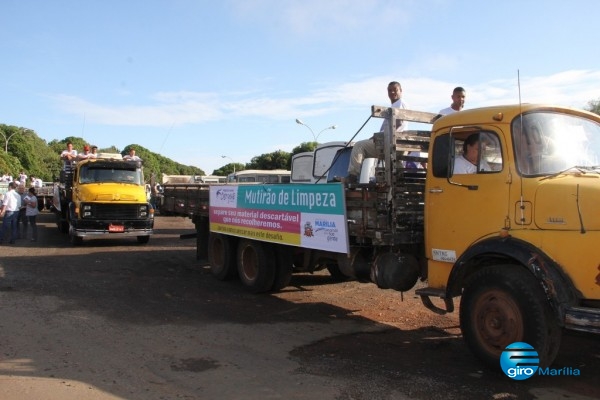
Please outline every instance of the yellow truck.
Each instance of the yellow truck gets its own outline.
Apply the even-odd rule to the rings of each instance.
[[[277,290],[288,284],[293,271],[311,271],[324,268],[348,277],[367,276],[381,288],[405,291],[412,289],[420,278],[428,284],[416,290],[426,307],[437,313],[454,312],[455,299],[460,298],[460,324],[463,336],[473,353],[495,369],[502,353],[510,343],[525,342],[537,349],[541,367],[551,365],[558,351],[563,329],[600,333],[600,195],[600,116],[584,111],[548,105],[521,104],[466,110],[445,116],[373,105],[370,117],[387,119],[386,129],[373,135],[376,156],[363,171],[374,170],[373,176],[360,176],[357,183],[347,183],[344,177],[352,151],[351,142],[337,151],[329,169],[316,184],[210,185],[164,189],[185,204],[181,209],[194,221],[197,233],[197,258],[208,260],[213,275],[219,279],[237,277],[253,292]],[[431,129],[396,132],[400,121],[430,125]]]
[[[60,231],[68,234],[72,244],[80,245],[84,238],[111,237],[115,238],[126,237],[136,237],[138,242],[142,244],[148,243],[150,237],[153,233],[154,217],[154,210],[149,200],[145,185],[141,161],[133,161],[123,160],[120,154],[101,153],[94,159],[85,159],[69,165],[61,173],[61,181],[55,188],[53,199],[53,208]]]

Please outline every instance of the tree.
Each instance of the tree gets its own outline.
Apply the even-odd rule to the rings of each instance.
[[[291,157],[290,153],[286,152],[282,150],[280,150],[270,153],[266,153],[252,158],[250,163],[246,165],[247,169],[262,169],[266,170],[281,169],[289,169]]]
[[[589,101],[587,107],[584,109],[586,110],[594,113],[600,115],[600,99],[596,99],[598,100],[593,100]]]
[[[311,152],[315,150],[318,144],[317,142],[303,142],[298,146],[293,149],[290,157],[291,157],[299,153],[306,152]]]
[[[225,165],[218,169],[215,169],[212,173],[212,175],[221,176],[226,176],[234,172],[241,171],[245,169],[246,169],[244,164],[238,163],[230,163]]]
[[[25,128],[0,124],[0,130],[8,136],[14,133],[7,144],[0,135],[0,143],[8,148],[8,152],[0,151],[0,174],[6,173],[16,177],[22,169],[30,176],[40,177],[44,181],[53,181],[57,179],[62,168],[61,153],[66,147],[67,142],[72,142],[75,149],[79,151],[83,150],[84,145],[92,145],[82,138],[70,136],[60,140],[55,139],[48,143],[42,139],[32,130]],[[136,153],[144,160],[144,170],[146,182],[154,172],[158,178],[163,173],[175,175],[205,175],[204,171],[197,167],[183,165],[153,152],[137,144],[130,144],[124,149],[127,154],[130,147],[136,147]],[[122,153],[115,145],[98,149],[98,153]]]

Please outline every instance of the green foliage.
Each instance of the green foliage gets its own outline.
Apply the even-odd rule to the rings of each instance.
[[[78,137],[67,137],[61,140],[53,140],[47,143],[33,131],[28,129],[0,124],[0,175],[7,173],[17,177],[21,170],[25,171],[27,175],[39,177],[44,181],[55,181],[59,175],[62,165],[60,154],[65,149],[68,142],[73,143],[73,147],[78,151],[82,151],[85,145],[93,145]],[[198,167],[182,165],[136,144],[127,145],[123,152],[114,146],[97,149],[100,152],[128,154],[130,147],[134,147],[138,156],[142,158],[144,165],[145,180],[149,181],[153,173],[157,176],[162,176],[163,173],[171,175],[205,175],[204,171]],[[5,137],[8,138],[8,152],[4,151],[6,143]]]
[[[600,99],[596,99],[598,100],[593,100],[589,101],[587,107],[584,109],[586,110],[594,113],[600,115]]]
[[[145,177],[147,181],[153,172],[159,178],[162,174],[173,175],[206,175],[204,171],[200,168],[192,166],[188,166],[177,163],[156,153],[154,153],[139,144],[130,144],[124,148],[122,152],[120,152],[122,156],[129,154],[129,149],[134,148],[137,155],[143,160]]]
[[[299,153],[306,152],[311,152],[315,150],[317,148],[318,142],[303,142],[298,146],[293,149],[290,158],[295,155]]]
[[[262,169],[266,170],[281,169],[289,169],[291,165],[291,154],[282,150],[279,150],[271,153],[266,153],[252,158],[250,163],[246,164],[246,169]]]
[[[244,164],[238,163],[229,163],[218,169],[215,169],[212,173],[212,175],[221,176],[226,176],[233,172],[240,171],[246,169]]]

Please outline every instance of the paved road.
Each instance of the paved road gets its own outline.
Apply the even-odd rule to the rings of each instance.
[[[512,381],[499,371],[487,371],[469,353],[458,332],[456,316],[437,316],[425,310],[410,292],[402,300],[398,293],[355,282],[333,283],[326,273],[294,276],[291,287],[278,294],[257,296],[246,293],[238,282],[216,282],[205,267],[195,264],[193,241],[179,240],[179,234],[191,231],[190,221],[175,217],[157,218],[157,233],[146,246],[137,245],[135,239],[86,241],[82,247],[72,247],[51,223],[51,215],[42,214],[40,242],[18,241],[16,246],[0,246],[0,400],[141,399],[342,399],[581,399],[600,398],[600,341],[594,335],[566,335],[556,365],[580,368],[581,377],[535,377],[523,382]]]

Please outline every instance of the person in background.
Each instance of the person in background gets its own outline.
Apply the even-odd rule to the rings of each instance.
[[[124,156],[123,159],[129,161],[142,161],[140,157],[135,154],[136,152],[135,148],[131,147],[129,150],[129,154]]]
[[[84,160],[90,158],[91,154],[90,151],[90,146],[88,145],[84,145],[83,150],[83,152],[78,154],[76,158],[78,160]]]
[[[32,176],[31,177],[31,187],[40,188],[43,186],[43,182],[40,178]]]
[[[365,140],[357,141],[352,148],[349,167],[348,170],[348,182],[353,183],[357,182],[363,160],[367,158],[377,157],[374,141],[372,136],[371,138]],[[391,107],[406,109],[407,108],[406,104],[402,101],[402,88],[400,82],[393,81],[389,83],[387,88],[388,96],[391,102]],[[396,133],[401,132],[406,128],[406,124],[402,121],[397,121]],[[385,119],[380,129],[382,131],[389,122]]]
[[[454,88],[453,92],[451,96],[452,102],[450,106],[439,111],[440,116],[446,115],[454,113],[462,110],[463,109],[466,96],[466,92],[464,88],[459,86],[459,87]]]
[[[21,170],[20,174],[19,175],[19,179],[20,185],[25,185],[27,181],[27,176],[24,171],[25,170]]]
[[[97,153],[98,147],[94,145],[95,146],[91,146],[91,151],[89,155],[89,158],[97,158]]]
[[[37,229],[36,218],[39,213],[38,204],[38,200],[36,195],[35,188],[31,187],[33,188],[29,188],[28,193],[23,200],[25,204],[26,210],[26,217],[28,222],[31,227],[32,235],[30,240],[34,242],[37,241]],[[25,238],[25,235],[22,237]]]
[[[21,199],[21,206],[19,207],[19,211],[17,219],[17,226],[18,234],[17,239],[21,239],[25,237],[27,233],[27,225],[26,210],[26,206],[24,202],[24,198],[26,197],[25,188],[25,184],[19,184],[16,189],[17,192]],[[19,226],[22,225],[22,228]]]
[[[5,195],[2,209],[3,219],[0,241],[0,245],[7,236],[7,232],[10,232],[10,238],[9,243],[14,244],[18,234],[17,220],[20,206],[21,208],[21,198],[15,190],[17,186],[17,182],[10,182],[8,187],[9,189]]]

